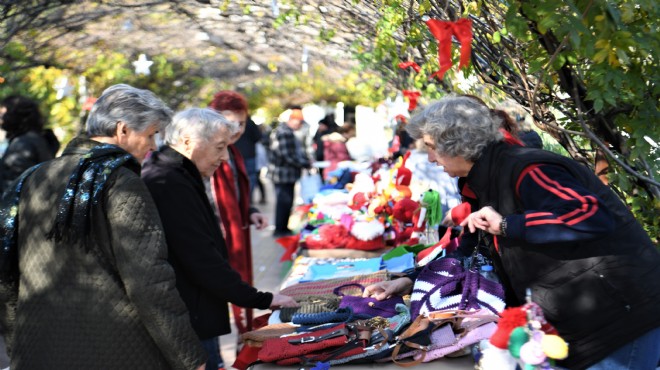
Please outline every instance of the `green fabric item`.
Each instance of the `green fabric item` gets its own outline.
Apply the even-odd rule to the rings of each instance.
[[[404,245],[400,245],[382,256],[382,259],[385,261],[389,260],[393,258],[401,256],[407,253],[412,253],[416,255],[423,250],[429,247],[431,245],[421,244],[417,244],[412,246]]]

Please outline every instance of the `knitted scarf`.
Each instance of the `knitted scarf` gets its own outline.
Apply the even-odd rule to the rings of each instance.
[[[253,286],[252,247],[251,249],[249,210],[250,205],[249,182],[242,155],[234,145],[230,145],[228,149],[234,162],[236,175],[229,162],[222,163],[212,176],[212,185],[221,220],[227,247],[230,266],[240,274],[243,281]],[[253,309],[243,308],[236,305],[231,305],[239,335],[252,330]],[[236,196],[240,192],[240,199]]]

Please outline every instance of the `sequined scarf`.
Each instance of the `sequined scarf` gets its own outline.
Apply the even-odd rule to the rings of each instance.
[[[115,145],[103,144],[95,147],[82,156],[77,166],[71,175],[63,196],[59,204],[54,226],[47,236],[49,239],[53,238],[57,241],[64,239],[72,242],[83,236],[89,236],[89,215],[92,205],[97,204],[102,194],[107,181],[112,172],[128,161],[136,161],[133,157]],[[41,165],[37,165],[24,172],[16,182],[14,188],[9,190],[4,194],[0,208],[0,230],[2,237],[0,255],[0,282],[12,283],[18,280],[18,253],[17,248],[18,216],[18,208],[21,191],[25,180]]]
[[[91,207],[98,203],[108,179],[112,172],[127,162],[136,160],[129,154],[115,145],[103,144],[93,148],[82,157],[71,175],[63,196],[58,208],[54,226],[48,235],[49,239],[53,238],[57,241],[66,240],[74,243],[80,236],[88,236],[90,230],[89,223]]]

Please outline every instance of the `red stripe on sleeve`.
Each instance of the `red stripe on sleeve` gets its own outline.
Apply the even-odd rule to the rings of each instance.
[[[516,195],[519,199],[520,197],[519,192],[519,188],[520,184],[526,175],[533,170],[540,166],[539,164],[533,164],[528,166],[521,172],[521,173],[518,179],[515,187],[516,191]]]
[[[557,182],[548,178],[539,168],[534,168],[529,173],[530,177],[540,186],[544,189],[562,199],[570,201],[576,200],[581,203],[581,207],[561,216],[557,217],[557,219],[539,220],[526,223],[526,226],[530,226],[544,224],[555,224],[564,222],[568,225],[574,225],[590,217],[597,212],[598,208],[597,201],[593,196],[582,196],[572,189],[564,187]]]

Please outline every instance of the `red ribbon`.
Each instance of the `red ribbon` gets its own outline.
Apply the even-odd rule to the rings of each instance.
[[[472,36],[472,21],[466,18],[463,18],[455,22],[444,21],[429,19],[426,23],[434,37],[438,40],[438,57],[440,70],[432,74],[430,77],[438,76],[441,80],[446,72],[452,67],[451,55],[451,37],[455,36],[461,44],[459,68],[466,68],[470,60]]]
[[[409,106],[407,110],[412,111],[416,108],[418,99],[421,95],[421,93],[416,91],[407,90],[403,90],[403,94],[409,101]]]
[[[276,239],[276,242],[282,246],[285,250],[279,262],[292,261],[293,257],[293,254],[298,250],[299,235],[293,235],[281,237]]]
[[[407,61],[409,62],[400,62],[398,65],[399,68],[404,69],[411,67],[415,72],[419,73],[421,69],[419,65],[416,63],[412,61]]]

